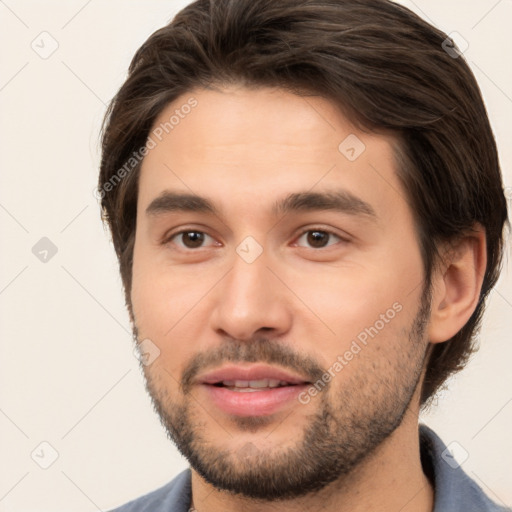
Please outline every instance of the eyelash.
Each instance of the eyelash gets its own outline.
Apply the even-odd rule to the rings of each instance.
[[[302,231],[295,239],[298,240],[308,233],[315,232],[320,232],[338,238],[342,242],[348,242],[348,239],[342,237],[333,231],[331,230],[319,227],[315,227]],[[166,245],[172,242],[174,238],[187,233],[200,233],[213,238],[205,232],[203,231],[191,229],[186,229],[172,234],[164,238],[161,245]],[[180,249],[188,252],[192,252],[206,248],[201,246],[197,248],[186,248],[180,247]],[[326,245],[328,246],[318,248],[312,247],[307,248],[319,251],[318,250],[329,248],[332,244]]]

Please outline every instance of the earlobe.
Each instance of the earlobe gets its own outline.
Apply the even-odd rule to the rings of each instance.
[[[435,272],[432,278],[432,294],[431,315],[429,327],[429,338],[431,343],[439,343],[449,340],[465,325],[475,310],[478,303],[487,261],[485,230],[478,224],[470,233],[445,252],[442,267]]]

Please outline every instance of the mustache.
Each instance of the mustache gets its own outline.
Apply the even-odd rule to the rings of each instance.
[[[247,341],[241,341],[233,339],[226,339],[219,347],[213,347],[194,356],[184,370],[180,383],[183,393],[189,393],[194,381],[199,374],[228,362],[235,363],[262,363],[275,364],[299,374],[307,377],[309,381],[314,382],[321,378],[325,371],[320,364],[311,357],[297,352],[287,345],[265,337],[260,337]]]

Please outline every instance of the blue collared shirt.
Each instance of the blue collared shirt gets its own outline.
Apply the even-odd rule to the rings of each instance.
[[[424,425],[420,425],[420,442],[422,463],[426,473],[433,482],[435,495],[433,512],[511,512],[512,509],[498,506],[489,499],[475,481],[468,477],[461,467],[452,459],[448,450],[440,438],[430,429]],[[191,501],[191,470],[187,469],[181,473],[170,482],[164,486],[111,511],[112,512],[188,512]]]

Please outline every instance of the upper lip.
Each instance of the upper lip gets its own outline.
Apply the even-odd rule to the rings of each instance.
[[[282,369],[262,364],[247,366],[241,366],[229,365],[206,373],[200,376],[197,380],[203,384],[214,384],[225,381],[234,381],[238,380],[245,381],[253,381],[267,379],[273,379],[286,382],[290,384],[305,384],[310,382],[301,376],[290,373]]]

